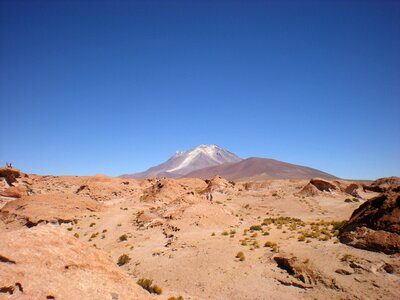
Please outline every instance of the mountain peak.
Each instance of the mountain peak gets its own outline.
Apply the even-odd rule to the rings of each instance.
[[[168,160],[164,163],[149,169],[145,172],[128,175],[128,177],[139,178],[144,178],[149,176],[170,177],[179,177],[196,170],[221,164],[237,162],[241,161],[241,158],[217,145],[213,144],[201,144],[190,150],[186,151],[178,151]]]

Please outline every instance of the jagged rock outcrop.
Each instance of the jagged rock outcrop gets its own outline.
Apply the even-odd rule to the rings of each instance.
[[[392,178],[380,179],[371,184],[366,190],[378,191],[382,191],[382,194],[367,201],[354,211],[350,219],[340,231],[339,238],[341,242],[355,247],[373,251],[380,251],[389,254],[400,252],[400,193],[396,191],[397,187],[397,181]]]
[[[0,177],[3,177],[6,181],[8,185],[11,185],[18,180],[16,179],[22,177],[22,173],[18,170],[13,168],[0,168]]]
[[[375,180],[372,184],[368,185],[364,185],[364,190],[368,191],[379,192],[377,193],[392,192],[400,192],[400,177],[392,176],[393,177],[388,177],[382,178]]]

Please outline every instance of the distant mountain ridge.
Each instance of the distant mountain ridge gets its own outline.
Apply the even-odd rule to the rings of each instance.
[[[252,157],[236,163],[224,164],[197,170],[185,175],[184,177],[203,178],[210,178],[216,175],[222,176],[227,179],[254,179],[252,180],[261,179],[308,179],[317,177],[327,179],[337,179],[337,177],[322,171],[304,166],[296,165],[271,159]]]
[[[228,163],[240,162],[242,159],[230,152],[214,144],[202,144],[188,151],[179,151],[165,162],[140,173],[128,174],[123,175],[120,177],[133,178],[145,178],[151,176],[175,178],[181,177],[189,173],[200,169],[223,164]]]
[[[242,159],[236,155],[214,144],[202,144],[188,151],[179,151],[164,163],[150,168],[143,172],[130,174],[126,174],[119,176],[125,178],[135,178],[140,179],[154,176],[158,177],[177,178],[185,177],[208,178],[218,175],[229,179],[307,179],[317,177],[328,179],[337,179],[334,175],[312,168],[288,163],[272,159],[252,157],[246,159]]]

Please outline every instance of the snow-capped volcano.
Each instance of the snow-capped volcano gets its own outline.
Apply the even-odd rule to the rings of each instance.
[[[180,177],[193,171],[208,167],[215,166],[226,163],[232,163],[241,161],[241,158],[230,152],[214,144],[202,144],[188,151],[178,151],[167,161],[157,166],[151,168],[146,171],[139,173],[123,175],[123,177],[138,178],[145,178],[150,176],[167,177]]]

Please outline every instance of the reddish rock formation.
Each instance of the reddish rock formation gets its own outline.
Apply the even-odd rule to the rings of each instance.
[[[295,195],[299,196],[310,197],[316,196],[319,194],[319,190],[316,186],[311,184],[312,183],[309,183],[303,187],[300,191],[295,194]]]
[[[46,225],[29,229],[25,229],[8,232],[0,232],[0,298],[5,297],[13,299],[154,299],[151,295],[136,284],[134,280],[124,273],[101,251],[87,245],[75,238],[67,235],[51,225]]]
[[[0,196],[9,197],[20,198],[25,195],[27,195],[28,188],[24,185],[21,185],[17,186],[12,186],[1,191],[0,189]]]
[[[381,178],[374,181],[372,184],[364,186],[364,190],[378,192],[378,193],[389,192],[400,192],[400,178],[398,177],[393,176],[391,177]]]
[[[12,185],[16,180],[22,176],[21,172],[19,170],[12,168],[0,168],[0,177],[3,177],[9,185]]]
[[[354,183],[351,183],[351,184],[346,187],[345,187],[343,191],[348,194],[354,197],[360,198],[360,195],[359,195],[357,190],[359,189],[359,185]]]
[[[41,223],[66,223],[71,222],[76,217],[87,213],[101,210],[102,206],[98,202],[87,197],[61,193],[56,193],[52,194],[46,194],[27,196],[8,203],[0,210],[0,222],[7,224],[13,223],[17,223],[31,227]]]
[[[341,230],[339,238],[341,242],[355,247],[375,251],[381,251],[388,254],[396,253],[400,252],[400,192],[392,192],[396,187],[396,182],[393,189],[393,182],[392,178],[380,179],[371,184],[367,189],[384,191],[386,192],[364,203],[354,211],[350,219]]]
[[[321,179],[315,178],[310,180],[310,184],[314,185],[319,191],[329,191],[336,190],[337,187],[333,184],[328,181]]]

